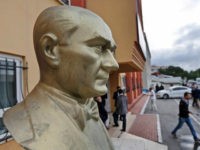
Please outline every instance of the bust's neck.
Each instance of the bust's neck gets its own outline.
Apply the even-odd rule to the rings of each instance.
[[[72,100],[77,103],[81,104],[85,104],[88,99],[85,99],[75,96],[74,95],[69,93],[70,92],[65,92],[55,87],[53,87],[49,85],[48,84],[43,82],[39,82],[38,85],[39,86],[40,86],[47,90],[49,94],[60,97],[65,97],[71,100]]]

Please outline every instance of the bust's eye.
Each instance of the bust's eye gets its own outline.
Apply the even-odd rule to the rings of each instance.
[[[100,50],[103,50],[103,46],[101,45],[97,45],[96,48]]]
[[[106,50],[106,46],[104,45],[99,45],[95,46],[95,47],[102,52]]]
[[[103,46],[102,45],[99,45],[95,46],[97,49],[102,50]]]

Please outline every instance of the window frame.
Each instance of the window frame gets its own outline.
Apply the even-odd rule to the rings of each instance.
[[[24,86],[23,77],[23,72],[22,68],[19,68],[20,66],[22,67],[23,65],[23,59],[21,57],[17,56],[16,56],[5,54],[0,53],[0,60],[5,60],[7,59],[8,61],[12,61],[14,60],[16,64],[16,66],[19,66],[16,69],[16,78],[15,76],[16,82],[16,93],[17,103],[21,102],[23,99],[22,95],[23,91],[23,84]],[[3,114],[3,110],[1,108],[0,111],[0,118]],[[10,109],[9,108],[8,106],[8,108],[4,108],[4,110]]]
[[[71,0],[67,0],[68,2],[68,4],[67,4],[62,0],[57,0],[58,2],[64,5],[68,5],[71,6]]]

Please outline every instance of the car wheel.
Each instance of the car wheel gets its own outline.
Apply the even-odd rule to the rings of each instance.
[[[163,97],[164,99],[168,99],[169,97],[169,95],[168,94],[164,94]]]

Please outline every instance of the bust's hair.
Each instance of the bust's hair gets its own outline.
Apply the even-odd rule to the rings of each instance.
[[[63,45],[67,45],[67,39],[77,30],[81,23],[82,16],[86,15],[90,15],[90,17],[94,17],[93,16],[97,17],[98,16],[88,10],[79,7],[67,6],[55,6],[46,9],[39,15],[36,21],[33,32],[33,41],[36,55],[38,60],[39,65],[40,67],[40,61],[43,61],[39,58],[41,55],[41,49],[40,40],[42,36],[48,33],[52,33],[58,38],[58,42],[57,44]]]
[[[38,62],[42,60],[38,59],[39,56],[40,58],[41,53],[40,40],[42,36],[48,33],[53,33],[58,39],[59,44],[67,44],[66,42],[67,37],[65,37],[70,35],[71,30],[76,28],[76,25],[77,27],[79,23],[78,21],[79,16],[77,11],[74,10],[77,10],[66,6],[58,6],[56,7],[51,7],[44,10],[38,17],[35,24],[33,32],[33,40],[35,51],[38,61]],[[72,12],[73,14],[73,19],[72,16]],[[65,38],[65,42],[64,40]]]

